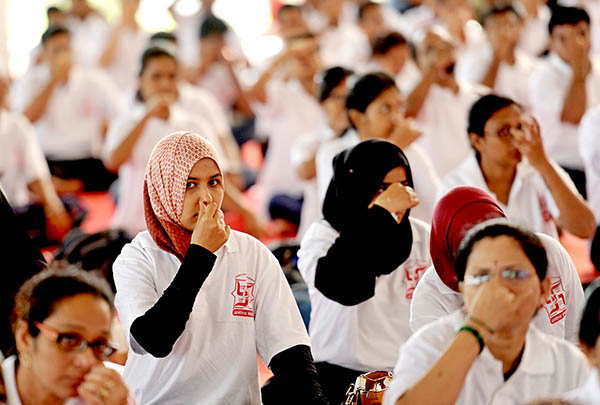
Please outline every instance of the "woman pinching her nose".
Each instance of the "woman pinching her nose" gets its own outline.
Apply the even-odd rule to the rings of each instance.
[[[221,206],[224,196],[223,176],[214,148],[204,137],[188,132],[177,132],[165,137],[155,146],[146,169],[144,188],[145,217],[148,230],[138,234],[130,244],[125,246],[113,267],[115,283],[117,288],[116,303],[130,346],[124,377],[139,403],[224,404],[253,404],[290,403],[289,393],[294,392],[294,403],[324,404],[312,358],[309,339],[290,289],[276,259],[266,247],[249,235],[230,230],[224,221]],[[257,352],[275,376],[260,392],[257,369]]]

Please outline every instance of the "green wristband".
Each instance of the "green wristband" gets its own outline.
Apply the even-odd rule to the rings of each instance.
[[[485,347],[484,341],[481,335],[477,330],[472,327],[468,326],[464,325],[466,326],[462,326],[458,331],[457,334],[461,332],[462,331],[466,331],[472,334],[477,338],[480,348],[479,354],[483,351],[484,345]]]

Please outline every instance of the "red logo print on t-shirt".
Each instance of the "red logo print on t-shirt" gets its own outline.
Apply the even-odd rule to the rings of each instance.
[[[406,288],[405,295],[406,299],[411,300],[413,296],[414,291],[420,279],[426,270],[429,266],[428,264],[422,265],[415,263],[408,263],[405,267],[404,272],[405,270]]]
[[[547,313],[551,324],[554,324],[566,317],[567,309],[566,294],[560,277],[550,277],[551,286],[548,300],[545,302],[544,307]]]
[[[232,315],[237,316],[254,317],[254,294],[255,280],[253,279],[245,273],[236,275],[234,289],[231,293],[234,299]]]
[[[551,222],[553,218],[548,206],[546,199],[542,194],[538,194],[538,199],[539,207],[541,211],[544,222]]]

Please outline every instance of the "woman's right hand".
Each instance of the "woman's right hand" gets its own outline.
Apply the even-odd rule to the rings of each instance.
[[[170,98],[159,96],[151,98],[148,102],[148,108],[146,113],[146,117],[150,118],[151,117],[157,118],[163,120],[168,120],[170,113],[170,105],[172,102]]]
[[[210,202],[205,208],[202,202],[199,202],[199,212],[196,224],[192,234],[191,243],[199,245],[212,252],[217,250],[228,240],[230,233],[230,228],[225,224],[223,212],[218,207],[217,202]]]
[[[84,376],[84,382],[77,388],[79,396],[91,405],[127,405],[129,402],[129,392],[127,387],[121,376],[114,370],[108,368],[101,364],[91,369],[89,373]]]
[[[420,203],[417,195],[411,187],[405,186],[400,183],[392,183],[387,189],[376,196],[369,206],[370,209],[374,205],[380,206],[396,217],[399,223],[407,210],[416,206]]]

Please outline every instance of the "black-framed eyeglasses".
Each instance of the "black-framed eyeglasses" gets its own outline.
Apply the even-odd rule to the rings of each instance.
[[[51,327],[40,322],[34,322],[35,325],[45,337],[54,342],[65,352],[82,352],[88,347],[91,349],[97,359],[101,361],[105,361],[118,350],[104,339],[99,339],[92,342],[87,341],[80,334],[73,332],[60,332]]]

